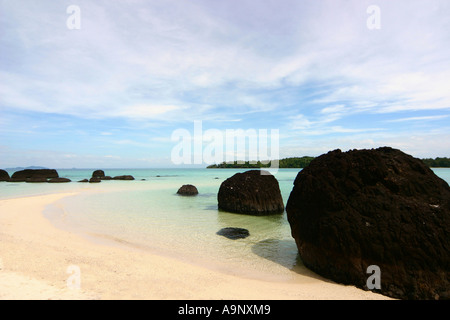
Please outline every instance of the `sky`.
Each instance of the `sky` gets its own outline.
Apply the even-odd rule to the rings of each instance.
[[[215,132],[218,139],[231,130],[257,133],[260,140],[264,131],[277,136],[277,144],[268,143],[270,157],[318,156],[331,150],[368,149],[389,145],[419,158],[450,157],[450,2],[446,0],[319,0],[194,0],[60,1],[0,0],[0,168],[35,165],[56,168],[142,168],[190,166],[194,161],[177,164],[173,155],[174,149],[193,140],[201,123],[201,147],[209,145],[204,131]],[[177,139],[175,134],[181,131],[191,135]],[[192,142],[192,158],[204,149],[195,149]]]

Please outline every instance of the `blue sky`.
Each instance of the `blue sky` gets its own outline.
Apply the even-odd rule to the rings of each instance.
[[[392,146],[417,157],[450,156],[450,2],[446,0],[400,0],[392,1],[334,0],[310,1],[292,0],[241,0],[213,1],[209,0],[55,1],[0,0],[0,167],[39,165],[58,168],[172,167],[171,151],[176,144],[170,137],[179,128],[193,132],[194,121],[202,121],[203,129],[216,129],[224,132],[228,129],[279,129],[279,157],[317,155],[339,148],[343,150]],[[71,4],[80,7],[80,29],[68,29],[66,22],[72,16],[65,11]],[[370,30],[366,21],[372,16],[366,10],[371,4],[380,7],[380,29]]]

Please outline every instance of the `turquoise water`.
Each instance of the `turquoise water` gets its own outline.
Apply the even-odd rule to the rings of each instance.
[[[77,195],[63,199],[47,207],[45,214],[56,226],[88,236],[92,239],[110,244],[124,245],[130,248],[135,247],[244,276],[291,280],[297,271],[304,268],[299,260],[296,248],[285,213],[281,215],[257,217],[230,213],[217,210],[217,193],[223,180],[246,169],[117,169],[105,171],[106,175],[114,176],[126,174],[132,174],[136,181],[104,181],[98,184],[81,183],[53,184],[0,183],[0,198],[9,198],[38,195],[56,192],[76,192]],[[274,174],[279,182],[283,199],[286,205],[292,186],[299,169],[281,169]],[[215,234],[224,227],[236,227],[248,229],[251,235],[245,239],[231,240]],[[90,177],[93,170],[77,170],[58,170],[60,176],[76,181]],[[193,184],[199,189],[199,195],[194,197],[184,197],[176,195],[177,190],[184,184]],[[433,169],[437,175],[450,183],[450,169]]]

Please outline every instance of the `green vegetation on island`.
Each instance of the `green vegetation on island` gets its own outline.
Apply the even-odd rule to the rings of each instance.
[[[434,159],[429,158],[425,159],[421,159],[427,166],[432,167],[438,168],[439,167],[443,167],[447,168],[450,167],[450,158],[442,157],[438,157]]]
[[[206,168],[270,168],[272,165],[272,161],[235,161],[233,162],[223,162],[220,164],[216,164],[210,165]],[[298,157],[286,158],[279,160],[278,159],[279,163],[277,167],[282,168],[304,168],[309,165],[309,164],[315,157],[303,156],[305,157]],[[276,166],[276,164],[273,165]]]
[[[223,162],[219,164],[215,164],[207,166],[208,169],[215,168],[270,168],[272,165],[272,161],[236,161],[232,162]],[[305,168],[315,157],[305,156],[303,157],[296,157],[286,158],[278,160],[279,161],[278,168]],[[421,159],[427,166],[436,168],[441,167],[450,168],[450,158],[442,157],[438,157],[434,159],[429,158]],[[276,167],[276,164],[273,165]]]

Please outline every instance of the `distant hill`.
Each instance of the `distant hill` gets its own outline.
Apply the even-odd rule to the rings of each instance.
[[[210,165],[206,168],[212,169],[210,168],[271,168],[271,161],[267,164],[266,160],[264,163],[258,161],[255,163],[247,161],[238,163],[238,160],[233,162],[223,162],[220,164],[216,164]],[[305,156],[303,157],[296,157],[280,159],[279,162],[279,168],[305,168],[315,157]],[[434,168],[442,167],[445,168],[450,168],[450,158],[443,157],[439,157],[434,159],[429,158],[425,159],[420,159],[428,166]]]
[[[32,170],[41,169],[47,169],[49,168],[38,166],[31,166],[27,167],[23,167],[9,168],[4,169],[7,171],[16,171],[28,169],[34,169]]]

